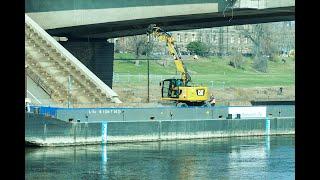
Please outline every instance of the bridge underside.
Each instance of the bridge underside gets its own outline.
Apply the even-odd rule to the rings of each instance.
[[[252,24],[285,21],[291,21],[295,19],[295,9],[294,5],[289,7],[261,9],[235,9],[232,11],[228,11],[224,13],[210,13],[187,15],[153,18],[132,20],[85,25],[52,29],[47,29],[48,33],[55,36],[61,36],[77,38],[110,38],[144,34],[149,24],[156,24],[164,28],[168,31],[186,30],[191,29],[205,28],[227,26],[247,24]]]

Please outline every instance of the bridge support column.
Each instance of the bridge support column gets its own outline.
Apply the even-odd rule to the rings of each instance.
[[[79,60],[99,78],[107,85],[112,88],[113,69],[114,53],[114,44],[107,42],[107,39],[100,39],[84,38],[78,39],[72,38],[68,38],[68,41],[60,41],[60,44],[63,46]]]

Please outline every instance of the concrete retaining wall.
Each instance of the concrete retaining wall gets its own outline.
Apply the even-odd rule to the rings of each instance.
[[[108,132],[107,139],[108,143],[127,142],[144,141],[167,140],[187,139],[220,137],[243,136],[249,136],[266,135],[268,134],[267,121],[266,119],[251,119],[229,120],[224,120],[213,119],[209,120],[190,120],[186,121],[182,120],[172,120],[144,122],[139,121],[133,122],[108,122]],[[270,119],[270,128],[269,133],[270,135],[285,134],[295,134],[295,118],[291,117],[286,118],[276,118]]]
[[[75,122],[71,123],[62,121],[61,120],[41,115],[36,115],[32,113],[26,113],[26,125],[25,138],[26,142],[42,146],[70,145],[85,144],[115,143],[124,142],[152,141],[201,138],[241,136],[273,135],[282,134],[295,134],[295,117],[284,117],[261,119],[208,119],[186,120],[166,120],[128,121],[124,122],[118,121],[110,121],[90,123],[80,122]]]
[[[101,143],[101,123],[70,123],[62,121],[58,119],[42,116],[44,115],[38,115],[27,113],[25,119],[25,140],[28,144],[32,144],[44,146],[59,145],[85,144],[97,144]]]

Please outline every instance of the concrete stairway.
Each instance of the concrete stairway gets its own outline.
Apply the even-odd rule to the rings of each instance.
[[[29,78],[34,81],[36,80],[42,84],[42,88],[51,98],[54,102],[63,103],[70,101],[74,104],[95,104],[93,103],[100,104],[113,102],[116,103],[121,103],[116,93],[103,82],[78,60],[52,37],[47,33],[36,23],[25,14],[25,51],[26,73]]]

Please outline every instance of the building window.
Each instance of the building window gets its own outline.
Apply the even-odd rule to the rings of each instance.
[[[185,34],[185,42],[188,42],[188,34]]]
[[[192,34],[192,41],[195,41],[195,34]]]
[[[240,36],[238,39],[238,44],[242,43],[241,42]]]
[[[151,36],[147,36],[147,42],[150,42],[151,40]]]
[[[230,43],[234,43],[234,37],[232,35],[230,38]]]
[[[178,42],[181,42],[181,35],[179,34],[177,34],[177,38]]]

